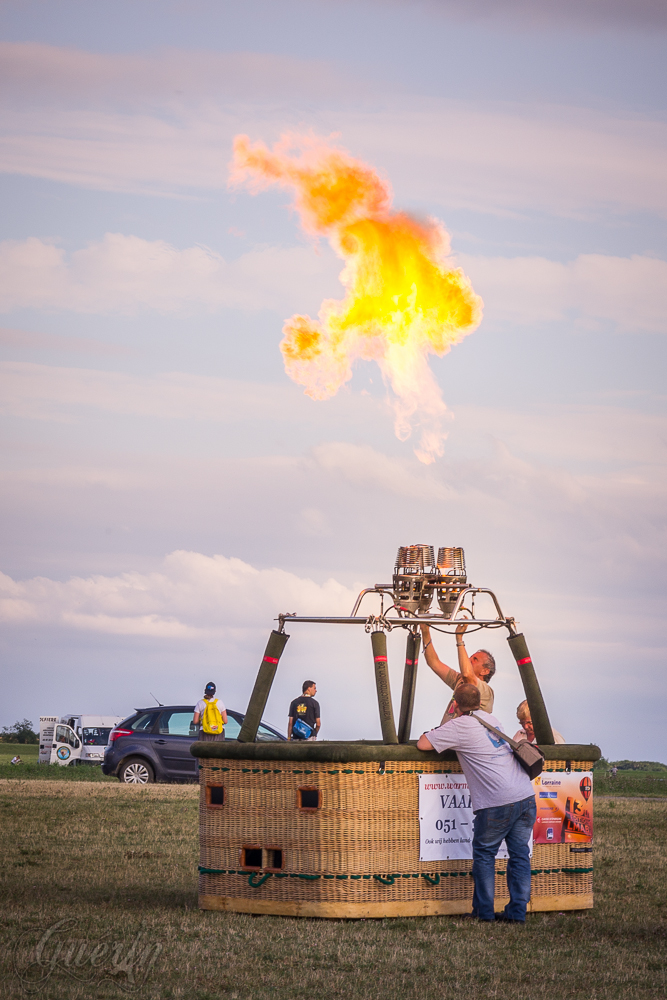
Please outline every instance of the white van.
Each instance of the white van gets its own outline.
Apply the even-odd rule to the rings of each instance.
[[[101,764],[111,730],[122,721],[124,717],[93,715],[68,715],[60,718],[54,717],[40,717],[40,746],[39,759],[41,763],[52,763],[64,766],[74,762],[93,764]]]
[[[51,754],[55,733],[55,727],[59,720],[57,716],[40,717],[39,746],[39,763],[45,763],[47,764],[51,762]]]

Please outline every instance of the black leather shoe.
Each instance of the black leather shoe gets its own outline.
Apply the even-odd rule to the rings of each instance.
[[[525,924],[525,920],[519,920],[509,917],[504,913],[496,915],[495,921],[499,922],[515,924]]]

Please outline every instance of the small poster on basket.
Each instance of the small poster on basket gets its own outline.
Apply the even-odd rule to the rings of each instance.
[[[533,834],[535,843],[577,843],[588,844],[592,841],[593,823],[592,772],[553,772],[545,771],[534,780],[537,816]]]

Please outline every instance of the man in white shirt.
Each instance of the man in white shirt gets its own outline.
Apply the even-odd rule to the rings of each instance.
[[[467,625],[459,625],[456,630],[456,642],[459,671],[454,670],[439,659],[432,644],[430,628],[422,623],[423,651],[427,664],[450,688],[455,689],[459,684],[466,683],[478,686],[480,694],[480,707],[487,712],[493,712],[494,693],[488,683],[495,673],[495,660],[491,653],[481,649],[469,656],[465,648],[464,635]],[[453,696],[444,713],[441,724],[451,721],[455,718],[455,702]]]
[[[536,817],[534,790],[531,780],[514,757],[508,744],[491,733],[473,717],[473,713],[501,731],[500,723],[490,714],[480,710],[480,694],[477,686],[463,683],[457,686],[454,693],[455,707],[453,720],[422,735],[416,745],[421,751],[455,749],[468,784],[475,816],[473,840],[473,871],[474,887],[472,916],[483,921],[502,920],[508,922],[524,923],[531,890],[531,864],[529,852],[529,841]],[[495,881],[495,859],[503,839],[508,848],[507,879],[510,901],[503,913],[496,919],[494,909]]]
[[[224,731],[224,727],[227,723],[228,719],[225,707],[220,699],[215,699],[216,687],[215,683],[209,681],[204,690],[204,698],[199,700],[194,708],[193,724],[199,728],[198,739],[201,741],[224,741],[225,737]],[[216,702],[222,718],[222,725],[223,727],[219,733],[208,733],[203,731],[202,726],[202,720],[207,704],[213,701]]]

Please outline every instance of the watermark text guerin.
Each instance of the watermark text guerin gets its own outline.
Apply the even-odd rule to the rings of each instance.
[[[108,931],[95,935],[82,933],[80,920],[69,917],[60,920],[45,928],[29,928],[22,931],[13,948],[13,967],[23,989],[28,994],[38,993],[50,978],[64,976],[82,983],[90,983],[111,980],[125,992],[136,992],[144,986],[163,948],[162,944],[151,939],[145,929],[139,930],[131,939],[113,940],[114,932]]]

